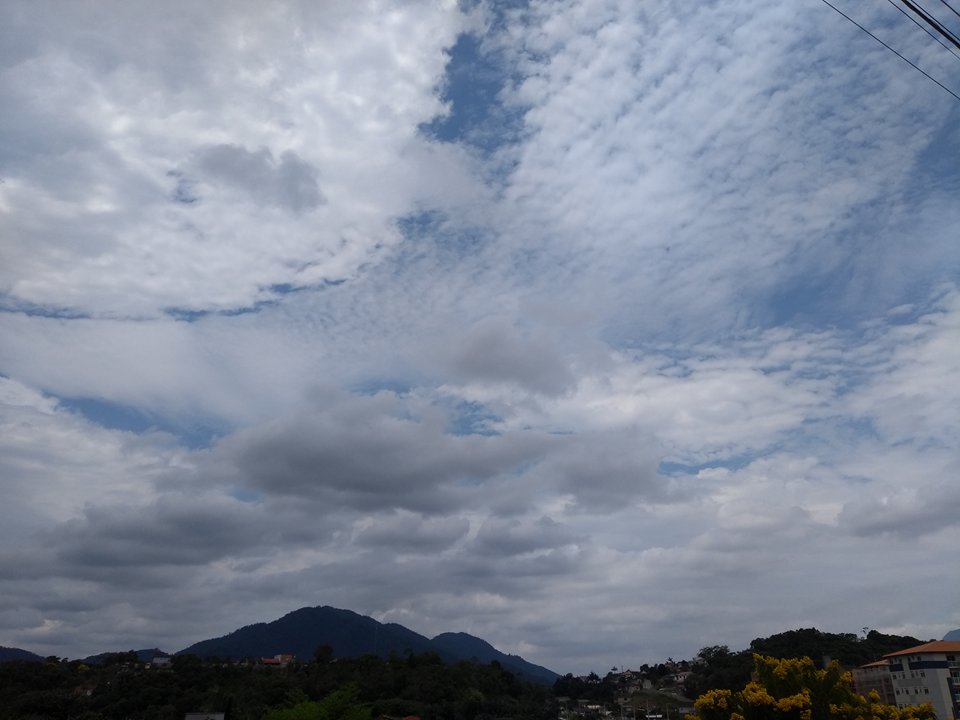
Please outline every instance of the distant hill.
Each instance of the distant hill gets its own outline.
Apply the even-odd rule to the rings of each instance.
[[[944,641],[960,641],[960,628],[947,632],[943,638]]]
[[[24,661],[42,661],[44,658],[26,650],[15,648],[0,646],[0,662],[15,661],[15,660]]]
[[[501,653],[484,641],[463,633],[447,633],[431,640],[398,624],[386,624],[348,610],[322,606],[296,610],[272,622],[246,626],[224,636],[196,643],[176,653],[225,658],[268,657],[289,652],[304,661],[312,660],[316,649],[323,644],[331,647],[335,657],[354,657],[369,654],[385,657],[415,653],[434,652],[448,662],[474,659],[486,663],[496,660],[505,669],[527,679],[543,684],[550,684],[559,676],[552,671],[529,663],[522,658]]]

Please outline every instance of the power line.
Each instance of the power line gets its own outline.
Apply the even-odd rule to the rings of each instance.
[[[917,20],[909,14],[892,0],[888,0],[886,1],[899,12],[927,34],[943,47],[949,51],[952,55],[960,61],[960,56],[931,31],[925,27]]]
[[[923,75],[940,87],[960,102],[960,96],[949,88],[941,83],[911,61],[843,12],[828,0],[821,0],[821,1],[875,40]]]
[[[955,35],[921,7],[916,4],[911,0],[901,0],[902,3],[926,22],[958,49],[960,49],[960,40]]]
[[[959,12],[955,9],[945,0],[940,0],[943,5],[950,9],[953,13],[959,17],[960,17],[960,12]]]

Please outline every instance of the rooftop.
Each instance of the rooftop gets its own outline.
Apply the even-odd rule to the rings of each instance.
[[[937,653],[960,653],[960,641],[944,641],[934,641],[910,648],[885,655],[886,658],[900,656],[924,654]]]

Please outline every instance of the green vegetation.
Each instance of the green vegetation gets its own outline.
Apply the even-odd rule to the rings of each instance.
[[[340,690],[335,691],[320,701],[303,701],[292,707],[273,709],[265,715],[264,720],[370,720],[370,709],[361,702],[358,689],[353,684]]]
[[[391,717],[418,716],[424,720],[490,720],[507,717],[523,720],[543,720],[546,713],[555,718],[555,712],[548,704],[549,690],[518,679],[495,662],[485,665],[469,662],[447,664],[434,654],[413,655],[383,659],[373,656],[334,660],[319,651],[315,660],[282,668],[199,660],[193,656],[175,656],[169,668],[149,668],[126,655],[113,657],[100,666],[49,658],[46,662],[10,662],[0,664],[0,720],[54,719],[103,720],[138,718],[145,720],[182,720],[186,712],[230,712],[230,720],[366,720],[386,715]]]
[[[732,653],[727,646],[713,646],[702,649],[691,667],[691,672],[684,682],[685,695],[695,698],[713,689],[740,690],[749,682],[755,654],[778,658],[797,658],[808,657],[821,664],[824,658],[838,661],[843,667],[854,667],[880,659],[883,655],[920,644],[920,640],[907,636],[888,635],[864,628],[862,635],[828,633],[810,628],[785,632],[753,640],[747,650]]]

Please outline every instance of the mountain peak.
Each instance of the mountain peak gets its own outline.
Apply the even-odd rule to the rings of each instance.
[[[498,661],[505,670],[542,684],[550,684],[559,676],[551,670],[526,662],[523,658],[502,653],[485,641],[465,633],[444,633],[430,639],[395,623],[383,623],[350,610],[323,606],[298,608],[271,622],[249,625],[221,637],[196,643],[176,653],[237,659],[247,657],[269,657],[279,654],[293,654],[303,661],[312,659],[317,648],[324,645],[331,647],[335,657],[352,657],[370,654],[382,657],[433,652],[450,662],[474,659],[484,663]]]

